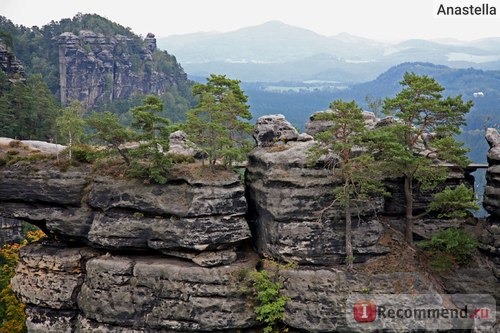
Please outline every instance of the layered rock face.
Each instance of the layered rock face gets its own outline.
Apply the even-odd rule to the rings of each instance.
[[[25,75],[24,68],[22,64],[9,49],[6,45],[0,42],[0,70],[4,72],[10,80],[15,80],[24,79]]]
[[[128,330],[141,332],[166,330],[187,331],[231,330],[253,326],[257,324],[247,298],[242,298],[238,272],[256,268],[255,254],[244,252],[250,231],[244,217],[247,210],[243,187],[237,175],[229,172],[221,175],[219,179],[203,180],[186,173],[177,177],[173,176],[167,185],[146,185],[139,181],[97,177],[84,168],[64,172],[12,167],[2,171],[0,178],[0,216],[26,220],[41,227],[50,237],[45,243],[26,246],[21,254],[22,259],[11,285],[27,305],[28,325],[31,332],[91,332],[98,330],[113,332]]]
[[[500,280],[500,135],[496,129],[488,128],[486,132],[486,139],[490,147],[487,157],[489,166],[486,173],[486,184],[483,203],[484,208],[491,214],[486,223],[480,239],[482,249],[487,253],[495,265],[494,269],[496,277]]]
[[[154,34],[148,34],[143,42],[120,35],[114,36],[106,36],[88,31],[80,31],[78,36],[70,32],[65,32],[58,37],[61,98],[61,103],[65,105],[72,100],[80,100],[85,108],[90,108],[117,99],[127,98],[135,94],[161,94],[187,80],[187,76],[179,66],[170,73],[155,71],[153,55],[156,49],[156,40]]]
[[[8,244],[16,242],[20,242],[22,239],[22,221],[20,220],[0,217],[0,247],[5,244]]]
[[[235,174],[226,171],[210,175],[189,167],[174,169],[166,185],[155,185],[133,180],[98,175],[85,167],[74,168],[64,172],[16,165],[0,169],[0,217],[26,220],[43,228],[49,236],[46,241],[25,246],[11,287],[26,305],[27,323],[30,332],[261,332],[263,327],[254,314],[256,302],[250,291],[248,274],[263,267],[275,273],[275,278],[282,283],[281,293],[289,298],[285,307],[284,322],[291,332],[353,332],[348,322],[346,300],[350,295],[391,294],[428,294],[440,305],[448,303],[441,293],[483,293],[500,297],[494,266],[498,251],[495,223],[490,221],[482,238],[481,251],[489,256],[476,256],[477,261],[448,276],[434,278],[422,267],[417,254],[389,224],[388,217],[402,223],[397,213],[387,211],[387,201],[380,198],[361,204],[353,215],[353,240],[355,263],[352,271],[345,270],[344,231],[343,213],[339,206],[333,204],[332,189],[340,182],[320,165],[308,163],[308,151],[315,143],[310,136],[300,134],[280,115],[260,118],[255,133],[259,145],[250,154],[244,186]],[[270,267],[259,261],[263,257],[279,262],[294,262],[292,267]],[[428,237],[430,228],[417,225],[424,237]]]
[[[341,185],[329,175],[330,171],[320,167],[309,167],[307,154],[314,142],[291,141],[286,144],[268,147],[255,148],[250,155],[247,170],[247,188],[249,200],[253,206],[249,223],[254,232],[256,245],[259,251],[276,259],[314,265],[329,265],[343,262],[345,258],[344,245],[344,232],[342,210],[338,205],[330,205],[333,201],[332,188]],[[375,211],[382,209],[383,200],[375,200],[359,207],[354,221],[353,244],[357,261],[363,261],[371,256],[387,253],[388,249],[377,244],[384,232],[383,225],[373,217]]]

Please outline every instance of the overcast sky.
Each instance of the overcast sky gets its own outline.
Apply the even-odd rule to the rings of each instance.
[[[53,20],[57,21],[63,18],[73,17],[77,13],[96,13],[130,28],[136,33],[144,36],[151,31],[158,37],[203,31],[231,31],[242,27],[260,24],[272,20],[279,20],[285,23],[306,28],[327,36],[345,32],[358,36],[387,41],[397,41],[414,38],[432,39],[437,38],[450,38],[466,40],[500,36],[500,0],[343,0],[161,0],[123,1],[109,0],[0,0],[0,14],[10,19],[15,23],[30,26],[36,25],[41,26]],[[498,15],[460,18],[440,17],[436,16],[437,6],[441,3],[446,5],[484,3],[497,7]]]

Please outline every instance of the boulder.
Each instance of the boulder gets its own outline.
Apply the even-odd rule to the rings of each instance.
[[[198,157],[201,153],[196,151],[193,143],[189,141],[187,135],[184,131],[179,130],[170,134],[169,139],[170,142],[168,154],[185,156],[192,157]]]
[[[266,147],[271,146],[278,142],[296,141],[298,139],[299,135],[298,131],[287,121],[283,115],[279,114],[277,115],[272,115],[262,116],[257,120],[253,136],[257,142],[257,146],[262,147]]]

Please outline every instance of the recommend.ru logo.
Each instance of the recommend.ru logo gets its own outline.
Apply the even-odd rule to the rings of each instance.
[[[473,329],[471,328],[493,329],[496,319],[496,302],[493,296],[482,294],[382,294],[375,295],[354,294],[348,298],[346,306],[346,317],[348,325],[357,331],[370,331],[376,329],[384,329],[401,331],[418,329],[428,330]]]

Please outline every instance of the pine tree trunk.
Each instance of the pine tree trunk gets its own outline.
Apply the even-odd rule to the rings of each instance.
[[[349,203],[347,203],[345,209],[345,218],[346,222],[345,227],[345,240],[346,260],[347,268],[348,270],[352,269],[354,256],[353,257],[352,238],[352,220],[350,208]]]
[[[405,211],[406,224],[405,229],[405,239],[411,246],[413,243],[413,226],[414,222],[413,211],[413,178],[406,176],[404,178],[404,191],[406,208]]]
[[[72,161],[72,134],[70,130],[69,133],[69,160]]]

